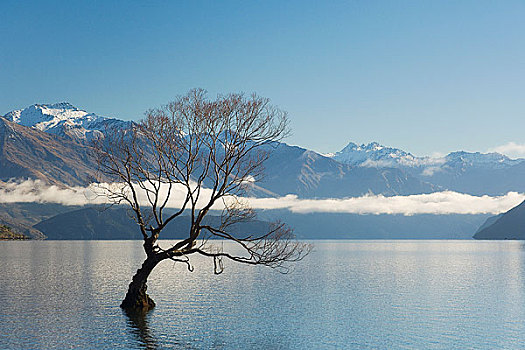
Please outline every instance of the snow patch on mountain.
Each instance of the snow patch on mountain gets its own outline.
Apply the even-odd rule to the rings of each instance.
[[[347,146],[340,151],[334,154],[332,158],[340,162],[356,166],[369,167],[391,167],[395,168],[404,167],[416,167],[429,166],[442,164],[446,161],[441,158],[421,157],[417,157],[400,149],[383,146],[376,142],[372,142],[368,144],[357,145],[351,141]]]
[[[524,161],[523,159],[512,159],[499,153],[491,152],[493,153],[467,152],[463,151],[453,152],[445,156],[431,157],[417,157],[410,153],[400,149],[384,146],[376,142],[359,145],[351,142],[340,151],[333,154],[331,158],[345,164],[362,167],[391,168],[398,168],[406,170],[415,175],[418,174],[424,177],[430,177],[439,172],[447,171],[460,172],[474,168],[483,169],[504,169],[518,164]]]
[[[102,135],[108,128],[113,127],[126,128],[132,123],[116,119],[99,116],[93,113],[89,113],[74,106],[67,102],[53,104],[35,104],[24,109],[11,111],[5,115],[6,119],[15,123],[79,141],[89,141]]]
[[[465,166],[487,167],[494,168],[504,168],[515,165],[523,161],[523,159],[512,159],[502,154],[494,152],[490,153],[484,153],[476,152],[474,153],[462,151],[454,152],[448,154],[445,158],[447,164],[451,165],[455,165],[459,164]]]

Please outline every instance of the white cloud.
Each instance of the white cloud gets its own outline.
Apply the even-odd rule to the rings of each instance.
[[[492,148],[487,151],[491,152],[495,152],[500,153],[512,158],[524,158],[525,156],[525,144],[520,144],[513,142],[507,142],[509,143]]]
[[[510,192],[502,196],[476,196],[448,191],[425,194],[387,197],[380,195],[369,195],[340,199],[300,199],[293,194],[278,198],[243,198],[243,202],[247,200],[254,209],[284,209],[299,213],[341,213],[364,214],[399,214],[404,215],[427,214],[496,214],[504,212],[519,204],[525,200],[525,194]],[[0,203],[27,202],[50,203],[57,203],[65,205],[83,205],[109,203],[107,197],[100,195],[107,186],[119,187],[119,184],[92,184],[86,188],[80,187],[63,188],[47,185],[38,180],[27,180],[22,182],[16,182],[0,183]],[[171,198],[167,206],[173,208],[179,208],[185,196],[184,188],[173,188],[171,192]],[[202,189],[202,204],[210,195],[210,190]],[[139,199],[143,204],[147,204],[147,197],[142,192]],[[222,209],[222,202],[216,205],[213,209]]]
[[[406,157],[408,158],[401,158],[400,160],[400,164],[407,166],[415,167],[424,166],[438,166],[443,165],[446,161],[447,160],[443,157],[426,157],[410,158]]]
[[[28,202],[47,203],[56,203],[66,205],[100,204],[106,201],[104,198],[95,198],[92,186],[86,188],[82,187],[74,187],[64,188],[53,185],[48,185],[40,180],[27,180],[21,181],[0,182],[0,203]]]
[[[426,168],[422,171],[421,175],[426,176],[432,176],[437,172],[441,171],[444,169],[441,167],[432,166]]]
[[[436,168],[444,164],[447,160],[443,157],[425,157],[417,158],[409,156],[406,157],[396,158],[375,160],[367,159],[358,166],[365,167],[374,167],[378,168],[387,167],[398,167],[399,165],[409,167],[424,167],[426,166]]]
[[[363,167],[376,168],[395,167],[396,167],[397,164],[392,160],[378,160],[366,159],[366,160],[359,165],[359,166]]]
[[[503,196],[476,196],[448,191],[427,194],[387,197],[380,195],[367,195],[359,197],[340,199],[323,199],[319,200],[299,199],[294,194],[279,198],[249,199],[252,206],[257,209],[288,209],[293,212],[300,213],[326,212],[337,213],[368,214],[399,214],[404,215],[427,214],[496,214],[504,212],[514,207],[525,200],[525,194],[510,192]]]
[[[446,157],[447,153],[440,152],[438,151],[434,151],[436,152],[432,152],[430,156],[427,156],[431,159],[443,159],[443,163],[445,160],[444,158]]]
[[[0,181],[0,203],[30,202],[41,203],[56,203],[66,205],[76,205],[81,206],[85,205],[106,204],[110,204],[114,202],[109,197],[111,193],[125,192],[127,188],[124,184],[116,183],[93,183],[86,187],[61,187],[53,185],[49,185],[40,180],[35,180],[29,179],[22,181],[14,181],[4,182]],[[184,186],[180,185],[175,185],[169,191],[170,198],[167,207],[174,208],[179,208],[186,196],[186,190]],[[199,207],[204,206],[211,195],[211,189],[202,188],[199,203]],[[137,192],[139,202],[143,205],[149,205],[147,192],[142,190]],[[160,198],[164,198],[168,195],[168,186],[161,186]]]

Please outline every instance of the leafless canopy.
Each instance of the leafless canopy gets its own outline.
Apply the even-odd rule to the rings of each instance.
[[[119,183],[105,187],[106,194],[115,204],[128,204],[143,236],[145,250],[148,257],[157,261],[168,259],[187,263],[190,270],[189,257],[193,253],[213,258],[215,274],[222,272],[222,258],[244,263],[264,265],[280,269],[286,268],[284,263],[301,259],[309,250],[309,245],[294,240],[292,231],[282,223],[273,224],[265,233],[254,234],[249,232],[241,236],[231,233],[232,225],[253,219],[256,213],[240,198],[252,182],[259,180],[263,173],[263,164],[274,144],[288,134],[288,122],[286,113],[271,105],[267,99],[254,95],[247,97],[242,94],[229,94],[210,101],[204,90],[194,90],[161,108],[148,111],[144,119],[129,130],[116,130],[107,133],[106,138],[96,141],[95,148],[101,173]],[[160,234],[172,220],[181,215],[191,215],[191,225],[186,237],[169,248],[160,248],[157,243]],[[231,252],[218,249],[210,238],[225,239],[236,243],[239,248]],[[210,224],[205,218],[211,211],[218,208],[222,211],[220,223]],[[175,200],[179,201],[176,206],[178,210],[169,210]]]

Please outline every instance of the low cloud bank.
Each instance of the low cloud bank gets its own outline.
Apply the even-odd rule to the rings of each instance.
[[[257,209],[288,209],[293,212],[300,213],[312,213],[316,212],[333,213],[374,214],[399,214],[403,215],[430,214],[442,215],[447,214],[498,214],[509,210],[525,200],[525,194],[510,192],[503,196],[476,196],[449,191],[427,194],[387,197],[380,195],[367,195],[359,197],[340,199],[323,199],[317,200],[299,199],[294,194],[279,198],[249,199],[252,206]]]
[[[95,196],[94,186],[82,187],[74,187],[64,188],[53,185],[49,185],[40,180],[26,180],[20,181],[0,182],[0,203],[30,202],[41,203],[55,203],[65,205],[75,205],[102,204],[107,202],[107,198]]]
[[[500,153],[512,158],[521,158],[525,157],[525,144],[520,144],[513,142],[508,142],[508,143],[489,149],[489,152],[495,152]]]
[[[397,167],[400,165],[410,167],[437,167],[444,164],[447,160],[443,157],[403,157],[399,158],[394,158],[377,160],[367,159],[358,166],[365,167],[381,168],[384,167]]]
[[[340,213],[363,214],[399,214],[403,215],[432,214],[440,215],[449,214],[498,214],[506,211],[525,201],[525,193],[510,192],[502,196],[476,196],[449,191],[426,194],[386,197],[382,195],[369,195],[340,199],[299,199],[295,194],[277,198],[242,198],[254,208],[266,210],[279,209],[289,210],[296,213]],[[109,186],[120,186],[113,184],[93,184],[85,188],[81,187],[62,188],[57,186],[48,185],[38,179],[14,182],[0,182],[0,203],[28,202],[47,203],[56,203],[66,205],[89,205],[110,203],[109,199],[103,195],[103,189]],[[172,208],[179,208],[185,195],[183,188],[172,190],[172,198],[167,205]],[[141,202],[147,206],[147,199],[144,193],[141,197]],[[209,190],[203,190],[203,200],[209,196]],[[222,209],[222,202],[213,209]]]

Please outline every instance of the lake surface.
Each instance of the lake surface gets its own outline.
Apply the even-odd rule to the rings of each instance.
[[[295,264],[292,272],[284,276],[268,268],[226,263],[224,274],[213,276],[213,261],[202,258],[192,259],[196,271],[191,273],[182,265],[164,261],[154,272],[149,281],[149,293],[158,306],[144,317],[125,315],[119,307],[131,277],[144,258],[140,241],[24,241],[0,243],[0,349],[63,349],[67,348],[148,349],[392,349],[520,349],[525,347],[525,245],[521,242],[438,241],[314,241],[314,251],[304,260]]]

